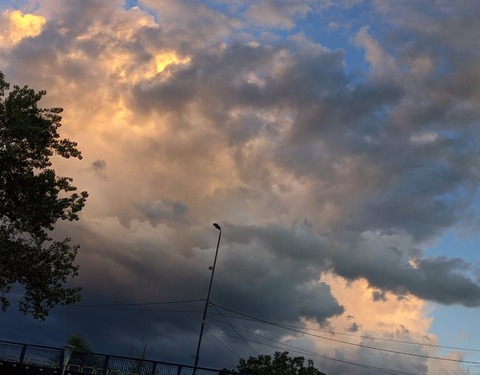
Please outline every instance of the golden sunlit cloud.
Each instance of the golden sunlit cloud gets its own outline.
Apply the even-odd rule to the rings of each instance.
[[[426,335],[431,325],[431,318],[427,316],[426,303],[422,300],[416,297],[409,295],[404,298],[400,298],[388,292],[381,293],[369,286],[366,280],[362,279],[350,282],[340,277],[332,275],[326,275],[321,278],[331,286],[333,294],[345,308],[344,314],[340,317],[330,319],[331,323],[336,326],[341,331],[350,324],[353,316],[354,321],[361,326],[363,331],[376,331],[380,329],[388,331],[395,331],[401,326],[405,327],[411,332],[421,332]],[[374,302],[374,295],[376,292],[380,296]]]
[[[44,17],[31,14],[24,14],[18,10],[12,10],[14,11],[7,10],[2,13],[2,18],[7,22],[2,26],[2,36],[0,33],[0,43],[4,44],[8,43],[14,45],[19,43],[24,38],[36,36],[40,34],[46,22]]]
[[[169,78],[170,74],[165,71],[168,66],[174,65],[187,64],[190,62],[190,58],[177,55],[174,51],[163,52],[155,55],[149,62],[144,62],[140,64],[135,60],[135,56],[130,53],[132,52],[121,50],[113,50],[101,59],[103,65],[106,70],[122,81],[137,82],[146,79],[150,79],[154,77],[158,74],[164,74],[165,78]]]
[[[341,277],[331,274],[324,274],[321,280],[327,283],[331,288],[332,293],[345,310],[342,315],[328,319],[328,328],[332,334],[322,333],[314,340],[318,350],[333,358],[342,353],[350,358],[356,358],[359,363],[365,363],[366,358],[361,351],[369,351],[370,358],[368,364],[387,368],[391,368],[396,362],[392,358],[374,350],[364,349],[360,345],[364,345],[403,352],[412,352],[412,347],[403,342],[418,343],[426,343],[427,347],[415,343],[417,350],[422,350],[423,355],[439,355],[434,345],[438,343],[437,337],[430,332],[432,321],[428,305],[419,298],[409,295],[401,298],[389,292],[376,290],[370,286],[366,280],[360,279],[353,281],[348,281]],[[310,329],[322,329],[318,324],[311,321],[305,321],[306,326]],[[390,341],[372,341],[364,342],[366,337],[385,339]],[[428,362],[428,366],[434,366],[437,364]]]
[[[177,55],[174,51],[168,51],[159,54],[155,56],[156,72],[157,73],[162,73],[166,68],[168,66],[172,64],[186,64],[190,62],[190,58],[186,57],[181,57]]]

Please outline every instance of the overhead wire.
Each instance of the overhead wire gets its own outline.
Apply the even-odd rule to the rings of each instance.
[[[348,361],[323,355],[313,352],[288,344],[259,335],[261,337],[267,340],[281,345],[282,346],[273,345],[264,343],[259,341],[249,340],[248,341],[261,345],[276,349],[286,350],[287,349],[298,354],[303,354],[318,358],[324,359],[347,364],[352,365],[359,367],[371,369],[380,372],[388,374],[418,375],[418,374],[397,370],[388,369],[380,367],[364,364],[356,362]],[[231,337],[240,338],[238,337],[223,333],[223,335]]]
[[[333,335],[340,335],[366,339],[378,341],[384,341],[388,342],[401,343],[410,345],[414,345],[425,346],[442,349],[448,349],[462,351],[476,352],[480,352],[480,349],[468,348],[464,347],[452,346],[441,345],[422,342],[416,341],[411,341],[373,336],[369,335],[358,335],[341,332],[330,330],[315,328],[308,328],[292,325],[282,324],[282,327],[286,327],[296,329],[302,329],[306,331],[318,331],[327,333]],[[224,316],[231,318],[252,321],[261,321],[261,319],[254,317],[241,315],[239,316],[224,314]],[[241,314],[242,313],[234,312],[237,314]]]
[[[237,358],[241,357],[225,342],[220,339],[219,336],[235,337],[246,342],[251,350],[258,356],[258,352],[250,345],[250,342],[254,342],[261,345],[273,347],[278,349],[279,347],[270,345],[260,342],[245,339],[231,323],[215,304],[211,303],[214,307],[218,315],[220,315],[225,322],[230,326],[237,336],[227,334],[218,330],[213,324],[209,323],[212,328],[206,330],[207,332],[227,350]],[[149,309],[127,308],[129,306],[142,306],[161,305],[185,303],[198,302],[202,302],[206,299],[202,299],[198,300],[171,301],[159,302],[133,303],[100,304],[82,304],[76,305],[76,307],[109,309],[143,311],[160,311],[164,312],[166,310]],[[323,356],[300,349],[277,341],[276,343],[288,346],[295,350],[296,352],[324,358]],[[351,363],[351,364],[372,369],[375,369],[371,366],[355,363]],[[382,369],[376,369],[378,371],[391,374],[390,370]],[[326,359],[337,360],[334,358],[325,357]],[[414,374],[404,373],[407,375],[416,375]],[[167,312],[173,312],[171,309]],[[254,321],[258,319],[252,318]],[[253,334],[251,332],[245,331],[247,332]],[[263,338],[269,340],[271,339],[265,338]],[[347,361],[341,361],[347,363]]]
[[[350,345],[358,347],[390,353],[395,354],[411,356],[429,359],[439,360],[459,363],[468,364],[480,365],[480,362],[449,358],[425,355],[421,354],[404,352],[400,351],[382,348],[356,343],[345,341],[323,336],[310,333],[302,329],[293,328],[277,323],[271,322],[245,314],[236,311],[231,309],[217,305],[215,305],[224,310],[244,316],[262,323],[281,328],[295,332],[329,341]]]
[[[101,304],[81,304],[67,305],[70,307],[90,307],[94,308],[101,307],[115,307],[120,306],[118,307],[127,306],[142,306],[155,305],[176,304],[189,303],[198,302],[202,302],[206,300],[205,298],[203,299],[181,300],[154,302],[130,303]]]
[[[159,306],[184,304],[191,303],[204,302],[206,299],[198,299],[194,300],[180,300],[157,302],[128,303],[100,304],[83,304],[67,305],[63,307],[65,307],[95,309],[118,310],[129,311],[161,312],[176,313],[197,313],[202,311],[200,309],[196,310],[188,310],[156,309],[140,308],[146,306],[153,306],[157,305]]]
[[[240,334],[237,330],[231,323],[223,314],[213,303],[212,305],[215,309],[220,315],[223,319],[237,335],[241,338],[242,338]],[[260,354],[247,342],[247,344],[251,351],[256,355]]]
[[[305,331],[316,331],[328,333],[333,335],[337,335],[353,337],[371,340],[398,343],[403,343],[409,345],[415,345],[426,346],[436,348],[475,352],[480,352],[480,349],[452,346],[440,345],[415,341],[410,341],[372,336],[359,335],[316,328],[308,328],[285,324],[278,325],[285,329],[300,330],[301,333],[313,335]],[[151,306],[156,305],[179,304],[201,302],[203,302],[207,299],[193,299],[189,300],[180,300],[156,302],[128,303],[100,304],[76,304],[63,306],[63,307],[84,308],[109,308],[113,309],[138,311],[171,312],[198,312],[199,310],[170,310],[144,309],[133,308],[136,306]],[[253,321],[258,321],[267,324],[275,325],[276,323],[265,321],[259,318],[235,311],[210,302],[214,306],[219,307],[226,311],[236,314],[238,316],[230,316],[227,314],[222,314],[223,317],[238,318],[239,315],[241,318]],[[318,337],[336,341],[335,339],[327,338],[323,336]],[[129,309],[123,309],[123,307],[127,307],[129,306],[133,307]],[[349,343],[341,340],[337,340],[342,343]],[[475,364],[480,364],[480,362],[476,362]],[[216,309],[218,314],[221,313]]]
[[[437,345],[433,344],[394,339],[357,335],[326,330],[301,327],[272,322],[230,309],[210,302],[220,316],[235,330],[234,326],[225,318],[239,318],[254,321],[302,334],[333,342],[365,348],[395,354],[411,356],[429,359],[447,361],[480,366],[480,362],[418,354],[405,352],[350,342],[314,334],[308,331],[318,331],[332,334],[348,336],[367,339],[408,344],[464,351],[480,352],[480,349],[467,348],[451,346]],[[204,302],[206,299],[193,299],[191,300],[180,300],[156,302],[128,303],[100,304],[85,304],[67,305],[67,307],[112,309],[123,310],[161,312],[181,312],[196,313],[201,310],[169,310],[147,309],[140,309],[135,307],[174,304],[182,304],[200,302]],[[221,313],[219,309],[235,314],[237,316],[231,316]],[[236,331],[238,339],[249,341],[244,339]]]
[[[276,345],[267,344],[263,342],[252,340],[248,340],[240,336],[235,336],[217,331],[217,333],[221,334],[228,337],[232,337],[238,339],[248,342],[256,343],[257,344],[270,347],[274,349],[279,349],[283,350],[287,349],[298,354],[304,354],[310,356],[342,363],[359,367],[365,368],[379,372],[387,374],[396,375],[420,375],[414,373],[397,370],[388,369],[380,367],[344,360],[323,355],[300,348],[293,345],[289,344],[276,340],[271,339],[265,336],[260,335],[254,332],[239,328],[236,328],[236,330],[240,330],[251,334],[259,337],[268,341],[275,343]]]
[[[372,340],[389,342],[400,343],[411,345],[416,345],[447,349],[463,351],[480,352],[480,349],[466,348],[465,347],[449,346],[427,343],[423,342],[402,340],[401,339],[383,338],[374,336],[366,335],[359,335],[331,330],[322,329],[318,328],[303,328],[304,329],[310,331],[316,331],[328,333],[334,335],[339,335],[352,337]],[[296,328],[302,328],[297,326],[284,324],[285,327]]]
[[[222,332],[217,329],[214,325],[209,322],[206,323],[213,328],[212,329],[211,331],[207,326],[207,332],[215,339],[238,359],[242,358],[226,343],[218,338],[213,332],[217,333],[219,335],[224,335]]]

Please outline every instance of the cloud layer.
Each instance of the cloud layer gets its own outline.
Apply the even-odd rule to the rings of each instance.
[[[85,304],[128,303],[199,300],[205,297],[217,233],[210,223],[220,222],[223,232],[212,297],[216,304],[282,324],[307,324],[363,333],[387,334],[410,322],[402,338],[419,342],[430,333],[423,301],[478,307],[480,303],[479,271],[452,253],[449,258],[427,256],[422,249],[451,227],[477,230],[480,86],[475,31],[479,5],[472,0],[453,6],[442,0],[427,8],[421,2],[299,1],[290,6],[269,1],[235,2],[141,1],[133,9],[118,1],[39,1],[35,8],[2,5],[0,63],[8,81],[47,90],[44,106],[64,106],[63,135],[77,140],[85,158],[81,162],[57,160],[57,171],[75,178],[76,185],[88,191],[91,196],[79,222],[58,227],[82,246],[79,259]],[[61,338],[71,331],[86,331],[101,349],[121,351],[123,347],[145,341],[166,360],[188,361],[193,354],[202,304],[195,301],[163,312],[140,309],[59,308],[53,318]],[[388,354],[355,347],[346,349],[332,343],[326,351],[331,357],[423,374],[432,373],[437,365],[424,359],[384,361]],[[367,316],[353,311],[344,288],[366,296],[362,303],[399,310],[394,323],[379,325],[385,315]],[[348,44],[327,48],[312,30],[348,36]],[[205,365],[233,367],[231,357],[219,364],[211,341],[202,357]],[[262,328],[273,338],[284,341],[288,335],[277,327]],[[338,19],[339,12],[357,12],[362,20]],[[255,330],[258,322],[238,321],[240,329]],[[313,26],[330,16],[336,27]],[[358,51],[362,62],[350,60],[347,48]],[[314,339],[298,344],[321,350]],[[350,374],[368,374],[369,368],[349,369]],[[226,339],[246,356],[245,347]],[[464,373],[455,364],[449,374]],[[407,318],[412,313],[421,324]],[[346,316],[363,315],[358,321]],[[356,63],[366,69],[351,69]]]

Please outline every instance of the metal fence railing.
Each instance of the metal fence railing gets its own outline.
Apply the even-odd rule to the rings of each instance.
[[[19,343],[0,341],[0,361],[17,365],[37,366],[38,368],[65,370],[65,375],[83,374],[100,375],[193,375],[193,366],[116,356],[75,351],[67,354],[65,348],[57,348]],[[195,375],[229,375],[238,374],[233,372],[198,367]]]

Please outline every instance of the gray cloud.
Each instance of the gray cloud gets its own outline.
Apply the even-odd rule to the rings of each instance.
[[[91,167],[93,170],[96,176],[100,178],[105,179],[107,178],[106,171],[107,167],[107,163],[103,160],[95,160],[91,165]]]
[[[139,208],[151,222],[160,222],[164,220],[170,221],[170,220],[182,222],[186,222],[186,215],[188,211],[188,207],[184,204],[182,202],[169,200],[170,199],[165,199],[160,201],[154,202],[150,202],[148,201],[137,205]]]
[[[473,276],[471,267],[462,259],[432,258],[422,258],[422,252],[412,246],[412,242],[406,238],[398,235],[390,235],[378,236],[371,232],[364,232],[359,237],[354,233],[343,233],[346,242],[339,242],[338,239],[319,236],[306,226],[291,230],[277,226],[265,227],[267,228],[251,227],[241,228],[235,241],[247,241],[251,238],[257,238],[268,249],[281,258],[293,258],[296,262],[308,264],[314,275],[331,268],[336,274],[351,280],[364,278],[374,287],[400,294],[410,293],[421,298],[447,304],[459,303],[468,306],[480,306],[480,286]],[[381,295],[377,290],[377,300]]]
[[[380,301],[387,301],[387,297],[386,296],[385,291],[375,291],[372,293],[372,297],[375,302]]]
[[[354,322],[350,324],[346,329],[347,331],[352,332],[357,332],[359,329],[360,328],[358,324]]]
[[[301,1],[294,4],[286,3],[278,3],[268,0],[262,0],[255,4],[251,5],[247,11],[247,15],[250,20],[263,26],[283,28],[291,29],[295,24],[295,19],[304,17],[311,9],[310,5],[313,1]]]

